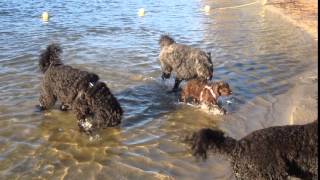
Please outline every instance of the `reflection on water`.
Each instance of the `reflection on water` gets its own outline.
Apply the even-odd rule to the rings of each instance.
[[[199,11],[208,2],[170,1],[165,3],[154,1],[143,2],[129,1],[107,1],[101,0],[82,2],[72,0],[48,2],[11,1],[5,0],[0,2],[0,78],[0,177],[7,179],[53,178],[78,179],[233,179],[228,162],[224,157],[215,156],[204,162],[198,161],[190,154],[189,147],[183,143],[184,136],[203,127],[213,127],[222,122],[235,117],[245,118],[255,113],[263,113],[267,105],[274,102],[274,97],[288,91],[294,82],[291,77],[304,71],[308,63],[317,59],[316,43],[304,33],[264,10],[259,4],[237,9],[212,11],[208,16]],[[74,115],[69,112],[61,112],[57,110],[51,110],[45,113],[34,112],[39,93],[41,75],[37,66],[37,59],[41,49],[51,42],[60,42],[64,50],[64,62],[79,68],[97,73],[107,83],[119,100],[125,112],[123,123],[119,128],[110,128],[101,132],[99,137],[90,138],[78,132]],[[160,70],[158,59],[159,48],[157,43],[159,36],[164,33],[169,33],[179,42],[188,44],[212,52],[213,58],[215,79],[229,82],[234,92],[232,99],[233,103],[225,106],[229,113],[224,117],[211,115],[189,106],[177,103],[177,95],[165,93],[172,85],[172,81],[163,82],[160,78]],[[239,138],[251,131],[244,128],[243,121],[239,121],[225,130]],[[250,2],[244,0],[238,1],[225,0],[211,3],[211,7],[223,7]],[[48,11],[51,16],[48,23],[41,22],[40,16],[43,11]],[[142,6],[146,11],[145,17],[138,17],[137,12]],[[253,120],[254,128],[259,129],[261,125],[256,125]],[[240,110],[244,105],[248,108]]]

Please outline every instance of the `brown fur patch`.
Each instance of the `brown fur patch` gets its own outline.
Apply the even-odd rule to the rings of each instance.
[[[181,94],[180,99],[183,102],[188,102],[190,98],[191,98],[194,103],[203,103],[209,105],[217,105],[217,98],[220,96],[227,96],[233,93],[228,83],[220,81],[218,82],[213,82],[209,83],[205,81],[201,80],[190,80],[182,90]],[[214,96],[212,93],[215,93],[215,98]]]

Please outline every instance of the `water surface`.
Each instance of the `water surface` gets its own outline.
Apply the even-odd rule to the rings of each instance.
[[[315,62],[318,58],[317,43],[308,35],[277,16],[266,11],[259,3],[242,8],[221,10],[215,9],[207,15],[200,10],[206,3],[215,8],[233,6],[253,2],[244,0],[223,0],[218,2],[177,0],[171,1],[106,1],[102,0],[88,1],[63,0],[53,1],[22,1],[1,0],[0,5],[0,165],[0,179],[184,179],[235,179],[226,158],[212,155],[206,162],[196,160],[191,154],[188,145],[183,142],[184,136],[204,127],[215,127],[222,123],[235,118],[248,119],[249,115],[263,113],[268,105],[273,103],[274,97],[288,92],[294,83],[293,77],[305,71],[311,62]],[[125,112],[121,127],[107,129],[100,133],[100,137],[92,138],[78,132],[76,120],[73,114],[55,109],[42,113],[35,112],[34,106],[38,103],[41,75],[37,63],[39,52],[52,42],[60,43],[64,51],[63,56],[64,62],[78,68],[97,73],[107,84],[119,100]],[[163,33],[169,34],[178,41],[211,52],[213,59],[215,80],[224,80],[230,83],[234,93],[231,99],[233,103],[225,106],[229,113],[224,117],[211,115],[193,107],[177,103],[177,95],[165,93],[173,84],[173,80],[164,82],[160,78],[161,73],[158,58],[159,51],[158,40]],[[250,128],[242,120],[224,129],[235,138],[240,138],[253,130],[263,127],[252,118]],[[49,23],[42,22],[40,16],[43,11],[48,11],[50,16]],[[143,7],[147,11],[144,17],[137,17],[138,9]],[[269,125],[267,116],[264,121]],[[245,110],[239,110],[246,105]]]

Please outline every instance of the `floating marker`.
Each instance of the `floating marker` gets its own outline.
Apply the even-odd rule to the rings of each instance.
[[[49,18],[49,16],[48,12],[43,12],[42,15],[42,20],[47,22]]]
[[[207,13],[209,13],[211,8],[209,5],[207,5],[204,7],[204,11]]]
[[[141,17],[145,15],[145,11],[144,8],[140,8],[138,12],[138,15]]]

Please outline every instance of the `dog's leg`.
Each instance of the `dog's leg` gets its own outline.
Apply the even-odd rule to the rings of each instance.
[[[165,63],[165,61],[160,59],[160,62],[162,71],[162,75],[161,77],[163,80],[168,79],[169,79],[171,75],[172,69],[170,66]]]
[[[179,90],[179,86],[182,80],[176,78],[175,81],[174,88],[173,86],[172,92],[177,92]]]
[[[60,110],[63,111],[68,111],[66,110],[70,109],[69,105],[62,103],[60,107]]]
[[[48,109],[54,105],[57,99],[50,91],[46,91],[44,88],[41,92],[39,100],[40,101],[40,105],[37,106],[40,111],[44,111],[42,110]]]
[[[171,74],[169,73],[165,73],[163,72],[161,76],[162,80],[165,80],[170,78]]]

